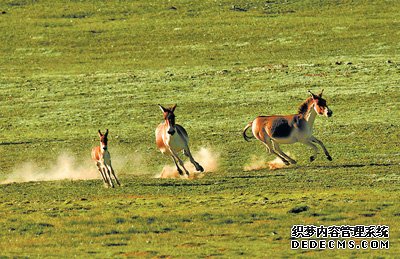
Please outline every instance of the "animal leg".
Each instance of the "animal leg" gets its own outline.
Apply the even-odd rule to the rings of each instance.
[[[186,175],[189,175],[189,173],[187,169],[185,168],[184,163],[179,157],[177,153],[171,149],[171,153],[173,154],[175,164],[177,165],[176,160],[175,162],[175,158],[179,163],[182,168],[183,168],[186,173]],[[178,171],[179,173],[179,170]]]
[[[107,186],[105,187],[110,187],[110,183],[109,179],[107,175],[107,168],[106,170],[105,166],[102,165],[101,169],[102,171],[103,176],[104,174],[104,180],[105,178],[104,184]]]
[[[199,163],[195,161],[192,155],[188,146],[186,146],[185,150],[184,148],[184,153],[188,158],[189,156],[189,158],[191,162],[195,167],[197,171],[204,172],[204,169]]]
[[[291,158],[281,150],[279,144],[274,141],[272,141],[273,146],[277,153],[278,153],[282,156],[292,164],[296,164],[297,162],[293,159]]]
[[[315,153],[311,156],[310,157],[310,162],[313,162],[316,158],[318,153],[318,149],[316,145],[311,142],[311,140],[303,142],[302,143],[312,148],[314,152]]]
[[[332,161],[332,158],[326,148],[322,142],[322,141],[319,140],[313,136],[311,137],[311,141],[320,145],[324,152],[326,156],[329,161]]]
[[[100,162],[97,162],[96,165],[97,166],[100,173],[102,177],[104,183],[107,183],[105,176],[102,170],[102,168]]]
[[[278,157],[283,161],[285,165],[290,165],[289,161],[285,160],[287,159],[285,158],[279,154],[275,151],[271,142],[271,140],[268,140],[268,141],[264,139],[263,142],[267,148],[267,151],[272,154],[273,154]]]
[[[115,176],[115,172],[110,162],[109,169],[111,173],[114,177],[116,181],[116,183],[119,185],[117,186],[121,186],[121,185],[116,175]]]
[[[108,181],[110,187],[111,186],[113,189],[114,187],[114,185],[112,181],[110,171],[107,167],[108,166],[104,166],[104,168],[103,168]]]
[[[175,164],[179,174],[182,175],[183,175],[183,172],[178,165],[178,164],[174,156],[173,155],[171,156]]]

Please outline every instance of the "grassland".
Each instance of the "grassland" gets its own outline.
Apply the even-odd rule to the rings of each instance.
[[[400,3],[396,1],[244,1],[117,1],[43,1],[13,0],[0,2],[0,154],[0,181],[26,161],[32,161],[40,171],[50,167],[61,153],[68,152],[85,165],[92,146],[97,145],[97,129],[110,128],[110,151],[114,159],[126,162],[117,164],[117,172],[124,184],[121,188],[105,189],[98,180],[14,183],[0,186],[0,257],[171,257],[328,257],[394,257],[400,253],[399,204],[400,185],[399,114],[400,57],[399,50]],[[247,172],[242,169],[255,156],[270,159],[260,143],[243,141],[240,133],[246,123],[259,115],[293,113],[307,96],[307,90],[319,91],[323,87],[333,118],[316,118],[315,135],[325,143],[334,160],[330,163],[321,155],[312,163],[307,162],[312,150],[299,144],[283,147],[299,161],[296,166],[272,171],[265,169]],[[176,120],[188,130],[193,151],[205,146],[220,154],[218,170],[193,181],[153,179],[169,161],[159,153],[154,144],[154,128],[162,120],[157,104],[178,104]],[[296,224],[333,225],[390,225],[390,250],[290,250],[290,228]],[[298,206],[307,206],[308,210],[298,213],[288,212]]]

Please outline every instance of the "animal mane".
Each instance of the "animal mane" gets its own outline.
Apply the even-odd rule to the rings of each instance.
[[[305,116],[309,110],[309,106],[312,101],[312,98],[311,97],[307,98],[299,107],[298,110],[298,114],[301,115]]]

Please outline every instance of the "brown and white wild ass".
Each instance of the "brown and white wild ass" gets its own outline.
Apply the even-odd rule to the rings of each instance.
[[[279,144],[291,144],[299,142],[309,146],[314,150],[314,154],[310,158],[311,162],[315,160],[318,153],[318,149],[315,143],[321,146],[328,160],[333,160],[323,143],[315,137],[313,135],[313,125],[317,114],[331,117],[333,113],[328,107],[325,99],[322,98],[323,89],[320,94],[316,95],[310,92],[311,96],[304,101],[299,107],[297,114],[289,115],[285,115],[259,116],[247,125],[244,129],[243,136],[246,141],[249,141],[250,137],[246,135],[246,130],[251,127],[253,135],[266,146],[268,152],[277,156],[287,165],[296,163],[296,161],[291,158],[280,149]]]
[[[105,133],[106,134],[102,134],[100,130],[98,130],[98,134],[100,138],[100,146],[97,146],[92,149],[92,158],[96,163],[96,165],[103,179],[104,183],[105,184],[113,188],[114,188],[114,185],[111,177],[111,173],[114,177],[116,182],[119,186],[121,185],[118,179],[115,174],[114,170],[111,163],[111,158],[110,154],[108,150],[108,128]]]
[[[185,167],[183,162],[178,155],[179,152],[183,150],[183,154],[187,156],[195,167],[197,171],[203,172],[204,170],[202,166],[197,162],[194,159],[191,153],[188,145],[189,141],[188,135],[185,129],[181,126],[175,123],[175,117],[174,112],[177,105],[176,104],[170,108],[165,108],[159,104],[159,106],[163,113],[164,118],[164,122],[160,123],[156,129],[155,133],[156,137],[156,142],[157,146],[162,153],[171,156],[180,175],[184,175],[182,171],[178,164],[182,167],[186,174],[186,175],[190,175],[188,171]]]

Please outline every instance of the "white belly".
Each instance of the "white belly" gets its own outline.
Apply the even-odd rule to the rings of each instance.
[[[110,153],[106,150],[105,152],[104,150],[103,157],[103,162],[108,165],[112,164],[111,163],[111,158]]]
[[[273,138],[274,141],[280,144],[292,144],[298,142],[303,142],[307,141],[312,134],[312,133],[308,127],[301,130],[295,128],[290,135],[286,138]]]
[[[185,143],[184,139],[180,136],[179,136],[177,132],[174,135],[166,134],[165,138],[165,143],[168,143],[168,146],[173,150],[176,152],[178,152],[184,149],[185,147]]]

